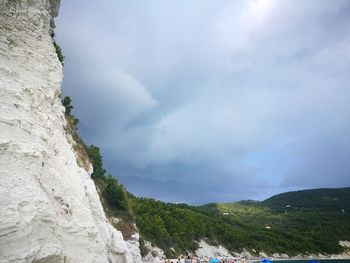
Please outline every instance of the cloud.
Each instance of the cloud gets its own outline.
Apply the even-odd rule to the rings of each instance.
[[[134,1],[105,1],[101,4],[80,2],[64,2],[57,23],[57,37],[66,55],[65,68],[64,92],[72,97],[83,135],[88,141],[101,146],[107,169],[137,194],[156,197],[165,200],[198,203],[210,201],[230,201],[245,198],[262,198],[285,190],[323,186],[348,186],[350,166],[344,157],[350,147],[349,135],[350,91],[348,86],[350,67],[350,5],[348,1],[278,1],[274,0],[230,1],[150,1],[144,4]],[[185,190],[176,190],[170,194],[172,187]]]

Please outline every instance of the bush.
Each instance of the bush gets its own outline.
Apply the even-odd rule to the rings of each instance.
[[[65,57],[63,55],[62,50],[58,44],[57,45],[56,41],[54,41],[53,44],[55,48],[57,56],[62,65],[64,65],[64,59]]]
[[[92,164],[93,168],[93,172],[91,176],[94,179],[101,178],[99,179],[104,179],[105,175],[105,169],[103,169],[103,165],[102,156],[99,148],[93,145],[91,145],[87,147],[87,150],[88,156]]]
[[[104,195],[105,195],[107,201],[111,206],[123,211],[128,211],[129,209],[126,191],[122,185],[117,183],[116,179],[111,176],[108,176],[107,181],[107,185],[104,191]]]
[[[62,100],[62,104],[65,108],[65,111],[66,115],[71,115],[71,111],[74,107],[71,104],[72,101],[70,97],[68,96],[67,96]]]

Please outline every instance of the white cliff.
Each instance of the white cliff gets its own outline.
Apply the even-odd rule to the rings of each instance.
[[[66,133],[67,123],[64,114],[64,109],[60,101],[60,88],[62,80],[62,67],[55,52],[50,35],[52,31],[52,18],[57,16],[60,0],[0,0],[0,262],[115,262],[138,262],[119,232],[110,225],[105,215],[93,182],[90,177],[91,171],[87,171],[78,165],[76,155]]]

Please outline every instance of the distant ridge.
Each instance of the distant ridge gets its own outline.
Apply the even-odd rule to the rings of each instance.
[[[271,255],[274,253],[284,253],[291,256],[317,254],[329,255],[334,254],[342,254],[346,256],[350,255],[350,249],[339,246],[339,241],[344,240],[350,240],[350,187],[342,188],[326,188],[295,191],[278,194],[271,197],[263,201],[245,200],[236,202],[222,203],[211,203],[195,207],[195,211],[216,219],[215,224],[222,228],[222,221],[231,225],[227,231],[236,233],[232,240],[224,239],[220,240],[220,236],[217,237],[220,242],[231,250],[236,250],[238,245],[244,244],[244,248],[248,249],[251,253],[257,255],[254,251],[261,251]]]
[[[309,209],[324,210],[333,211],[342,210],[342,209],[346,210],[350,209],[350,187],[343,188],[325,188],[305,190],[295,191],[288,192],[275,195],[267,199],[260,203],[263,206],[268,207],[275,210],[283,210],[287,208],[293,209]]]

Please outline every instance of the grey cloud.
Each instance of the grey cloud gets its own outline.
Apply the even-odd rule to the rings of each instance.
[[[81,122],[81,130],[87,141],[101,146],[108,169],[137,194],[152,196],[166,200],[199,203],[206,201],[226,201],[244,198],[263,198],[279,191],[321,186],[348,186],[350,166],[344,157],[350,147],[349,135],[350,91],[349,87],[350,57],[350,1],[282,1],[270,0],[248,1],[149,1],[145,4],[137,1],[116,1],[106,0],[102,2],[63,1],[61,12],[57,22],[57,37],[66,55],[64,93],[73,97],[75,112]],[[172,187],[188,190],[179,190],[166,196]],[[204,197],[200,195],[203,191],[209,193]]]

